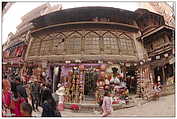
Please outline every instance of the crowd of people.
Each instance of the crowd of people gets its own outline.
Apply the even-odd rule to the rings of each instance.
[[[50,82],[37,82],[39,81],[35,78],[27,83],[24,84],[19,76],[12,77],[8,76],[4,75],[6,76],[3,76],[2,89],[2,115],[5,117],[29,117],[33,116],[32,113],[33,112],[39,111],[39,106],[42,107],[42,112],[41,117],[61,117],[60,111],[59,111],[57,107],[58,103],[56,99],[55,101],[53,94],[52,96],[52,83]]]

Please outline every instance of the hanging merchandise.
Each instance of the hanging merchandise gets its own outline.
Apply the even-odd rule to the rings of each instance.
[[[141,75],[142,74],[141,78],[145,80],[142,80],[141,85],[142,95],[143,99],[148,100],[152,97],[154,93],[153,88],[153,82],[152,84],[151,79],[149,69],[147,66],[145,69],[144,67],[141,71]]]
[[[59,71],[59,67],[55,67],[54,70],[54,75],[56,75],[57,76]]]
[[[66,85],[65,86],[65,90],[66,88],[65,92],[66,96],[65,97],[65,102],[74,103],[82,103],[82,102],[84,98],[84,80],[83,71],[80,70],[80,66],[79,68],[75,66],[75,67],[72,68],[72,72],[71,70],[67,73],[69,74],[65,80],[64,80]]]
[[[158,81],[159,83],[160,81],[160,76],[157,77]]]
[[[100,77],[101,79],[105,78],[105,72],[100,72]]]
[[[105,81],[106,86],[107,85],[111,84],[110,83],[110,82],[107,78]]]
[[[104,65],[103,63],[100,67],[101,72],[102,71],[105,71],[106,67],[105,63]]]
[[[80,65],[79,68],[82,72],[84,69],[84,65]]]

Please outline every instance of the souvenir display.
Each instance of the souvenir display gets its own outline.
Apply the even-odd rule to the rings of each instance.
[[[83,77],[84,77],[82,72],[84,72],[79,70],[82,69],[83,71],[83,67],[78,67],[80,68],[75,67],[74,69],[73,67],[73,71],[69,71],[68,74],[69,74],[68,79],[69,80],[65,80],[65,83],[67,83],[65,92],[66,94],[65,98],[65,102],[76,103],[81,103],[83,101],[84,91],[84,86],[83,88],[84,81]]]
[[[105,63],[104,65],[103,63],[100,67],[101,72],[102,71],[105,71],[106,67]]]
[[[84,69],[84,65],[80,65],[79,68],[82,72]]]
[[[137,86],[138,84],[137,92],[138,96],[144,98],[142,99],[149,100],[154,94],[153,85],[154,85],[151,78],[152,78],[150,75],[149,69],[147,68],[143,69],[141,69],[140,74],[137,74],[141,76],[137,76],[141,79],[138,79]]]
[[[99,103],[100,99],[103,98],[105,91],[109,91],[113,98],[114,105],[115,104],[122,102],[126,103],[127,105],[128,99],[128,92],[129,92],[126,86],[126,83],[122,80],[119,79],[124,77],[120,77],[118,73],[118,69],[114,67],[115,68],[112,68],[113,73],[111,74],[105,74],[105,72],[101,71],[100,74],[101,75],[99,80],[97,80],[97,89],[95,95],[97,103]],[[104,73],[104,78],[103,76]]]

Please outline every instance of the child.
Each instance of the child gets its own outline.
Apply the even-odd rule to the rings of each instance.
[[[154,87],[155,97],[157,99],[159,99],[160,94],[161,90],[159,82],[157,85],[156,83]]]
[[[112,105],[112,98],[108,92],[106,91],[104,95],[102,107],[103,111],[103,115],[101,116],[106,117],[111,114],[113,110]]]
[[[28,103],[25,102],[21,104],[20,107],[21,116],[26,117],[32,117],[32,106]]]

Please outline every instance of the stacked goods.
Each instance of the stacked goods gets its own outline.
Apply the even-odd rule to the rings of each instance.
[[[74,70],[69,72],[69,75],[67,79],[66,77],[65,84],[65,89],[66,87],[65,94],[66,94],[65,98],[65,102],[76,103],[82,103],[82,102],[84,98],[84,80],[83,71],[79,71],[79,69],[74,69]]]
[[[152,79],[151,78],[153,77],[150,77],[150,73],[148,69],[149,68],[146,68],[142,70],[141,73],[141,85],[140,83],[141,90],[143,97],[145,100],[149,100],[154,94],[153,85],[154,85]]]
[[[136,93],[137,97],[140,97],[138,98],[142,97],[141,86],[141,77],[139,72],[137,70],[136,74],[137,82],[137,89]]]
[[[126,84],[122,79],[121,81],[122,77],[117,73],[118,69],[116,68],[112,68],[113,72],[112,74],[106,74],[102,71],[100,72],[100,76],[98,80],[97,81],[97,86],[96,97],[96,101],[99,103],[103,98],[105,92],[108,91],[111,95],[113,99],[113,103],[115,104],[120,103],[127,103],[128,101],[128,90],[126,86]]]

